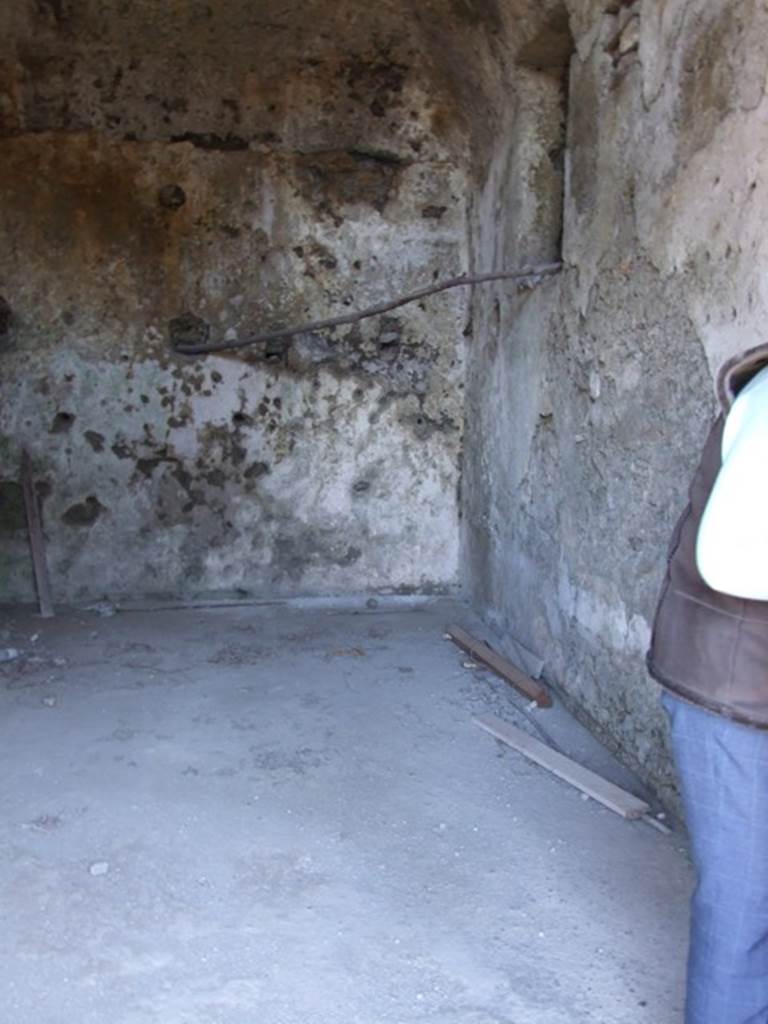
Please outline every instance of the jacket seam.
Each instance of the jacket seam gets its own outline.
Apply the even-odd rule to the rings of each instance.
[[[683,590],[670,584],[669,589],[675,594],[689,601],[718,614],[737,620],[740,624],[744,622],[765,624],[768,628],[768,614],[763,617],[753,617],[744,612],[740,613],[731,612],[694,596]],[[768,602],[758,602],[765,605]]]

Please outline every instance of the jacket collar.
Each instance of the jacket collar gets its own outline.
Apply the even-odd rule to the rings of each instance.
[[[768,365],[768,343],[764,343],[746,351],[732,358],[723,364],[718,374],[717,385],[717,395],[724,414],[728,412],[737,394],[759,370]]]

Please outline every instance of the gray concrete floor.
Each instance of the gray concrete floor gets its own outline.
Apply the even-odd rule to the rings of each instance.
[[[491,711],[533,732],[538,722],[581,759],[622,774],[562,709],[524,714],[525,703],[490,673],[463,667],[466,658],[441,636],[447,621],[472,621],[462,606],[439,602],[415,607],[346,608],[320,604],[118,613],[111,619],[76,611],[45,622],[21,610],[5,614],[3,646],[17,646],[23,656],[0,666],[0,771],[3,778],[0,863],[0,1001],[2,1019],[17,1024],[642,1024],[679,1022],[690,873],[680,835],[664,836],[642,823],[627,823],[504,747],[472,724],[471,715]]]

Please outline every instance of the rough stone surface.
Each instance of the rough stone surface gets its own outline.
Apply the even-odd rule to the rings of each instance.
[[[451,588],[457,582],[459,457],[463,430],[462,364],[468,293],[456,291],[365,323],[205,360],[176,356],[172,344],[220,340],[354,311],[466,268],[466,203],[469,157],[460,100],[430,62],[425,25],[410,40],[387,30],[402,6],[394,3],[361,18],[356,4],[281,5],[273,12],[236,0],[217,5],[191,3],[162,16],[154,4],[94,3],[13,4],[0,13],[0,31],[14,46],[0,66],[2,142],[0,224],[13,243],[0,254],[0,284],[13,314],[13,329],[1,346],[0,479],[17,482],[20,447],[30,448],[37,477],[50,485],[43,511],[53,589],[58,600],[142,593],[199,593],[234,589],[255,594]],[[29,599],[33,592],[24,530],[8,538],[0,556],[0,589],[7,599]],[[486,38],[483,23],[467,30],[471,40]]]
[[[641,0],[633,4],[569,3],[574,53],[561,109],[567,121],[566,179],[562,226],[565,273],[532,295],[514,297],[502,287],[474,303],[474,336],[469,365],[464,493],[464,575],[485,616],[546,658],[545,673],[605,738],[674,801],[662,715],[643,665],[669,537],[714,409],[712,378],[724,357],[764,340],[768,293],[762,267],[766,260],[768,105],[765,95],[768,23],[764,4]],[[531,253],[500,209],[520,202],[533,222],[539,202],[534,190],[519,197],[505,172],[510,153],[524,149],[531,165],[535,140],[499,138],[472,228],[476,258],[490,264],[500,247],[511,246],[509,261]]]
[[[532,713],[489,673],[461,667],[467,656],[440,638],[447,620],[475,626],[453,602],[411,607],[382,598],[377,611],[319,604],[118,614],[106,620],[70,614],[43,621],[21,611],[3,617],[19,647],[37,633],[38,661],[0,665],[0,894],[2,905],[0,996],[6,1021],[23,1024],[510,1024],[677,1024],[680,1018],[690,871],[679,835],[663,836],[642,822],[627,822],[493,740],[470,722],[472,714],[497,713],[536,736],[542,728],[568,753],[624,785],[637,785],[560,707]]]

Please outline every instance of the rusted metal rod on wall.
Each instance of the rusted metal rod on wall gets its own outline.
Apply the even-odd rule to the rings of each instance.
[[[293,327],[283,328],[237,340],[217,342],[210,344],[174,345],[174,350],[180,354],[193,355],[208,354],[239,349],[253,345],[289,338],[297,335],[355,323],[368,318],[386,313],[429,296],[454,288],[504,280],[517,280],[530,286],[537,284],[541,278],[557,274],[563,268],[560,261],[544,264],[527,266],[514,271],[503,271],[474,275],[464,274],[418,290],[414,292],[364,310],[323,320],[313,321]]]

